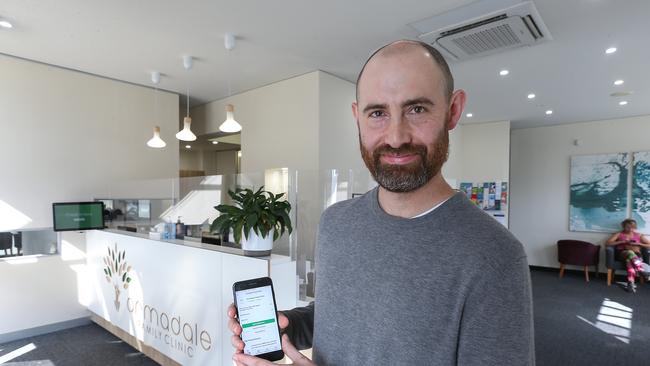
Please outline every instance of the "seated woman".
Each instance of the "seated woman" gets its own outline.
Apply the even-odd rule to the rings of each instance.
[[[639,274],[650,277],[650,274],[640,258],[641,254],[641,247],[645,247],[650,248],[650,239],[641,234],[636,231],[637,225],[636,221],[632,219],[627,219],[621,222],[622,231],[614,234],[607,240],[607,246],[615,246],[616,253],[615,255],[617,259],[625,263],[627,268],[627,291],[632,292],[636,292],[635,277]]]

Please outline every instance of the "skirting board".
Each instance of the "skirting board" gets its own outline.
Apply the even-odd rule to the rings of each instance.
[[[91,320],[117,337],[121,339],[159,364],[163,366],[181,366],[180,364],[152,347],[145,344],[130,334],[118,327],[112,324],[103,318],[92,312],[91,313],[90,320]]]
[[[18,340],[33,337],[58,331],[90,324],[91,322],[89,317],[78,318],[70,320],[46,325],[13,332],[10,333],[0,334],[0,344],[7,343]]]
[[[555,272],[559,273],[560,269],[559,267],[547,267],[543,266],[529,265],[529,269],[532,270],[544,271],[549,272]],[[584,274],[583,269],[573,269],[565,268],[565,273],[569,273]],[[593,266],[589,266],[589,270],[590,274],[594,273]],[[599,275],[602,274],[606,275],[606,272],[597,271]]]

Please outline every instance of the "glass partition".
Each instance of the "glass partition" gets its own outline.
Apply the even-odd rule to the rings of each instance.
[[[301,170],[282,167],[255,173],[115,181],[105,182],[89,189],[80,197],[75,197],[75,201],[100,201],[104,203],[104,218],[106,228],[146,234],[152,231],[160,231],[165,223],[175,223],[179,220],[185,224],[181,234],[184,240],[235,247],[240,245],[233,243],[232,233],[210,233],[210,225],[220,214],[214,207],[223,204],[234,204],[227,192],[242,188],[257,189],[262,186],[275,194],[283,193],[292,207],[290,214],[293,230],[291,234],[286,233],[274,243],[272,254],[287,257],[296,263],[296,274],[299,284],[299,300],[306,301],[313,299],[315,275],[315,250],[319,220],[323,211],[332,204],[359,196],[376,186],[367,171],[335,170]],[[0,257],[39,254],[57,254],[57,233],[48,228],[0,232]]]
[[[310,301],[314,295],[315,262],[314,256],[319,220],[323,211],[332,204],[362,195],[376,185],[367,171],[357,172],[350,170],[298,170],[287,168],[278,168],[255,173],[190,177],[122,182],[115,184],[96,194],[94,198],[105,203],[105,222],[109,228],[144,233],[158,229],[162,223],[180,221],[185,224],[183,239],[218,245],[238,247],[233,241],[232,233],[211,233],[209,226],[220,214],[214,207],[220,204],[234,204],[227,191],[242,188],[257,189],[262,186],[274,194],[285,193],[285,198],[292,206],[290,217],[294,231],[284,235],[274,242],[272,254],[285,256],[296,262],[300,301]]]
[[[297,262],[297,273],[299,280],[299,300],[305,302],[312,301],[314,296],[315,282],[315,250],[317,238],[318,226],[321,214],[330,206],[338,202],[358,197],[377,186],[368,171],[363,171],[331,169],[320,171],[308,171],[302,170],[295,172],[294,180],[296,185],[297,205],[297,220],[296,225],[298,233],[298,239],[294,256]]]
[[[44,229],[33,229],[4,232],[0,232],[0,258],[21,256],[34,255],[48,255],[57,253],[57,234],[50,228]]]

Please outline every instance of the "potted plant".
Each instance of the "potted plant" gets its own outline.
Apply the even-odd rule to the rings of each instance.
[[[220,204],[214,208],[221,213],[212,223],[210,229],[212,233],[220,233],[227,232],[232,229],[235,242],[242,245],[245,255],[254,256],[261,256],[270,255],[273,243],[286,231],[292,232],[291,221],[289,217],[291,206],[289,202],[281,199],[285,193],[275,195],[270,192],[264,190],[264,185],[256,191],[238,188],[234,192],[229,189],[228,193],[235,203],[235,205]]]

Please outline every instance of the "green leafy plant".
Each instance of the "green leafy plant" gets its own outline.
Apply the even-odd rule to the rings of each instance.
[[[220,204],[214,208],[222,214],[211,223],[211,233],[220,233],[233,229],[235,243],[241,243],[242,231],[247,240],[251,229],[260,237],[267,237],[272,230],[274,242],[286,231],[292,233],[292,227],[289,215],[291,208],[290,202],[282,199],[285,193],[275,194],[264,190],[264,185],[256,191],[239,188],[234,192],[229,189],[228,193],[235,203],[235,205]]]

